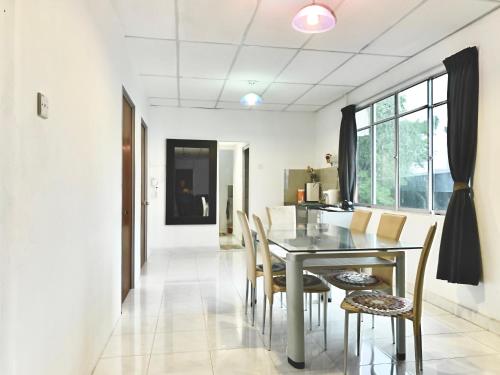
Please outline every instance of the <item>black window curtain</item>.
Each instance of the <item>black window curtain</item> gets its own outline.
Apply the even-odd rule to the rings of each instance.
[[[355,184],[356,180],[356,160],[357,138],[357,131],[355,115],[355,105],[350,105],[341,109],[342,115],[339,138],[339,150],[338,163],[339,187],[342,201],[353,201],[354,197]]]
[[[454,283],[478,285],[481,272],[481,261],[479,237],[471,183],[471,178],[473,174],[477,147],[478,103],[479,78],[478,65],[478,51],[476,47],[470,47],[444,60],[444,64],[448,73],[448,124],[447,137],[449,165],[454,184],[444,223],[440,249],[437,278]]]

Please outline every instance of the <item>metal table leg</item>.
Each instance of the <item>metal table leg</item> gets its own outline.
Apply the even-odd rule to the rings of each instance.
[[[303,260],[295,254],[288,253],[286,262],[287,294],[287,335],[288,345],[287,354],[289,363],[296,368],[301,369],[305,367],[304,332],[303,280],[302,282],[303,264]]]
[[[401,297],[405,297],[405,252],[400,252],[396,258],[396,294]],[[399,318],[397,321],[396,339],[397,347],[397,360],[405,360],[406,356],[406,350],[405,319]]]

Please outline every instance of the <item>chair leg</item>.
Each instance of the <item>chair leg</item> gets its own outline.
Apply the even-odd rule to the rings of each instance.
[[[376,316],[372,315],[372,329],[374,329],[375,325],[375,317]]]
[[[414,346],[415,358],[415,362],[416,374],[420,374],[420,354],[419,345],[418,328],[415,324],[413,328],[414,332]]]
[[[317,323],[318,327],[320,326],[321,322],[321,317],[320,313],[321,305],[321,298],[322,294],[318,294],[318,311],[317,309],[318,317],[318,321]]]
[[[245,303],[245,315],[247,315],[248,302],[249,286],[249,281],[250,280],[246,279],[246,286]]]
[[[324,294],[323,309],[324,309],[323,314],[324,335],[324,346],[325,352],[327,349],[327,316],[328,298],[328,294],[326,293]]]
[[[418,328],[418,332],[419,352],[419,357],[420,361],[419,362],[420,372],[423,372],[423,349],[422,338],[421,327],[419,324]]]
[[[349,315],[348,311],[345,311],[344,333],[344,375],[348,374],[347,373],[348,355],[348,348],[349,328]]]
[[[395,317],[391,317],[391,321],[392,337],[392,343],[395,344]]]
[[[272,319],[273,307],[273,303],[270,303],[269,306],[269,344],[268,348],[269,352],[271,350],[272,334],[272,325],[273,321]]]
[[[264,292],[263,301],[263,320],[262,329],[262,333],[264,336],[265,329],[266,311],[266,302],[267,302],[265,293]]]
[[[361,355],[360,354],[360,345],[361,327],[361,314],[358,313],[357,316],[357,356]]]
[[[256,288],[254,287],[252,287],[252,291],[251,295],[252,301],[252,326],[256,325],[255,324],[255,300]]]
[[[310,329],[308,330],[312,331],[312,295],[310,292],[308,297],[309,299],[309,317]]]

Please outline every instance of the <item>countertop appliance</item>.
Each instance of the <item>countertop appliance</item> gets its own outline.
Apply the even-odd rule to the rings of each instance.
[[[319,182],[311,182],[305,184],[305,201],[308,202],[319,202],[320,200],[320,186],[321,186]]]

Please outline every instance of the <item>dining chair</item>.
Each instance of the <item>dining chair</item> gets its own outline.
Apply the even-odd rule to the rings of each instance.
[[[246,263],[247,267],[246,276],[245,312],[247,315],[248,306],[249,290],[250,294],[252,313],[252,326],[254,326],[255,320],[256,287],[257,282],[257,278],[264,275],[263,265],[256,262],[256,252],[254,246],[253,236],[251,234],[249,223],[246,213],[237,210],[237,213],[242,229],[246,254]],[[276,262],[271,265],[273,275],[280,275],[285,274],[286,265],[282,262]]]
[[[350,225],[350,230],[353,231],[361,233],[365,233],[368,225],[370,221],[372,215],[372,211],[361,210],[357,210],[353,212],[353,213]]]
[[[412,320],[413,325],[416,371],[419,375],[423,369],[422,344],[422,338],[421,329],[423,286],[426,266],[438,223],[434,223],[429,229],[423,246],[418,265],[414,288],[413,302],[405,298],[386,294],[378,291],[355,291],[349,294],[341,303],[341,307],[345,312],[344,349],[344,374],[348,374],[347,373],[349,326],[349,315],[353,313],[360,314],[360,313]],[[360,328],[358,323],[358,338],[360,334]]]
[[[287,206],[282,206],[266,207],[267,216],[269,225],[291,228],[296,228],[296,206],[292,205]]]
[[[373,267],[371,273],[367,273],[353,270],[349,270],[338,272],[334,272],[324,277],[327,282],[336,287],[345,291],[347,296],[350,291],[365,290],[378,290],[389,294],[393,293],[394,266],[385,266],[383,267]],[[377,231],[377,236],[398,242],[407,218],[405,215],[385,213],[381,215]],[[395,331],[394,326],[395,322],[392,318],[391,323],[393,344],[395,342]],[[380,258],[394,262],[394,257],[389,254],[386,256],[378,256]],[[374,326],[374,315],[372,315],[372,329]],[[358,322],[362,318],[358,315]]]
[[[257,216],[253,214],[253,218],[259,239],[259,245],[264,267],[264,285],[263,308],[263,321],[262,334],[265,333],[266,305],[267,300],[269,303],[269,343],[268,350],[271,350],[272,328],[273,297],[275,293],[286,292],[286,276],[274,276],[272,272],[271,254],[269,248],[269,243],[262,224],[261,219]],[[309,274],[303,274],[303,281],[304,293],[309,295],[309,301],[312,294],[323,294],[324,334],[324,349],[327,350],[327,305],[328,307],[327,294],[329,291],[329,286],[317,277]],[[310,328],[312,328],[312,313],[310,308],[309,318]]]
[[[372,215],[372,211],[362,210],[357,210],[353,212],[351,221],[349,229],[354,232],[361,233],[365,233],[368,225],[370,221]],[[315,274],[321,278],[326,277],[332,277],[332,275],[347,272],[356,271],[360,270],[346,269],[341,269],[333,268],[326,266],[321,267],[305,267],[306,271],[311,272]],[[318,302],[318,317],[320,307]],[[318,321],[319,324],[319,318]]]

